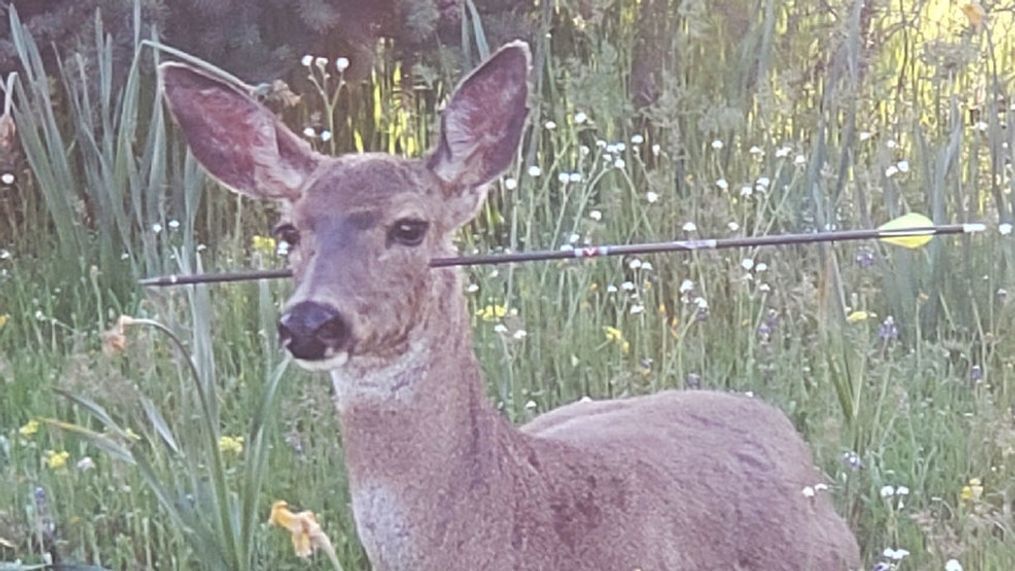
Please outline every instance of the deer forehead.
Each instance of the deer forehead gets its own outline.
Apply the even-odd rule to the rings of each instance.
[[[321,218],[341,213],[370,213],[379,223],[405,217],[433,217],[439,213],[441,204],[440,181],[418,160],[401,158],[379,153],[369,153],[332,158],[325,162],[308,182],[300,198],[293,204],[297,220],[312,224]]]

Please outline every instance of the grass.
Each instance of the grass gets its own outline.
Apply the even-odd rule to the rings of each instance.
[[[518,423],[581,396],[616,397],[687,386],[750,392],[783,408],[810,443],[838,504],[860,538],[868,568],[886,561],[885,549],[906,549],[898,569],[941,569],[953,557],[967,569],[1015,569],[1013,378],[1012,239],[1000,224],[1012,222],[1010,99],[1014,85],[1012,14],[996,6],[985,26],[948,2],[927,2],[904,11],[886,4],[838,3],[834,18],[805,3],[762,2],[757,19],[744,1],[656,3],[667,67],[655,105],[635,111],[628,94],[635,82],[639,14],[631,2],[580,12],[566,2],[537,16],[537,33],[534,125],[517,164],[494,188],[493,199],[461,239],[462,251],[518,250],[697,236],[756,235],[832,227],[868,227],[915,209],[943,222],[988,221],[986,237],[945,239],[917,252],[854,244],[716,252],[469,270],[468,300],[475,312],[476,347],[488,376],[491,397]],[[144,273],[283,264],[253,236],[267,233],[273,213],[209,185],[166,123],[147,70],[154,52],[144,47],[117,91],[109,69],[64,62],[57,82],[47,82],[13,20],[26,69],[16,96],[19,132],[31,172],[17,188],[0,190],[0,248],[11,253],[0,264],[0,481],[0,560],[33,564],[53,559],[108,568],[304,569],[284,533],[266,524],[274,499],[315,511],[346,569],[366,568],[348,507],[339,435],[325,382],[291,368],[273,385],[283,358],[274,341],[274,319],[287,284],[247,284],[206,289],[140,292],[129,279]],[[373,81],[364,87],[317,75],[300,105],[285,112],[297,131],[311,125],[322,151],[368,149],[414,154],[427,147],[438,100],[450,90],[447,78],[416,86],[414,78],[443,76],[439,70],[409,70],[383,57]],[[184,341],[182,353],[155,330],[131,327],[122,340],[114,326],[120,314],[156,319]],[[462,32],[481,53],[487,40],[476,12],[468,13]],[[244,437],[242,451],[219,445],[221,437]],[[322,555],[310,567],[332,568]]]

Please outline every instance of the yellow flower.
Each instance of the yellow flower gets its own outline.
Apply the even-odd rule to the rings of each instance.
[[[6,325],[10,318],[11,317],[7,314],[0,314],[0,328],[2,328]]]
[[[268,256],[273,256],[276,252],[277,244],[274,238],[265,236],[255,235],[252,239],[252,247],[255,252]]]
[[[18,433],[23,437],[29,438],[38,432],[40,425],[38,421],[31,419],[26,424],[19,428]]]
[[[630,349],[630,343],[624,339],[623,332],[618,328],[610,326],[605,326],[603,329],[607,342],[615,344],[620,347],[623,353],[628,353]]]
[[[475,315],[480,317],[484,321],[491,322],[506,316],[508,311],[506,306],[497,304],[488,304],[483,308],[476,311]]]
[[[295,553],[299,557],[308,558],[318,549],[323,549],[333,562],[337,562],[336,554],[330,540],[321,528],[314,513],[310,511],[292,512],[285,501],[280,500],[273,503],[269,519],[269,524],[279,526],[289,531],[292,535],[292,541]]]
[[[61,469],[65,467],[70,456],[69,452],[65,451],[59,451],[47,450],[46,452],[44,461],[48,468],[55,470]]]
[[[852,311],[846,318],[847,323],[855,323],[863,321],[875,316],[871,313],[866,311]]]
[[[979,478],[971,478],[967,485],[963,486],[960,493],[960,499],[963,501],[976,501],[980,499],[984,490],[982,482]]]
[[[220,451],[237,455],[237,456],[243,453],[243,448],[244,438],[241,436],[234,437],[230,436],[221,436],[218,443]]]

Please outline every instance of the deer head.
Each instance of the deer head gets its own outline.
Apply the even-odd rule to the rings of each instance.
[[[435,286],[438,272],[429,270],[430,258],[453,254],[452,234],[475,215],[486,195],[486,184],[507,168],[517,151],[527,114],[527,79],[530,55],[526,44],[517,41],[501,49],[459,84],[443,112],[438,142],[428,156],[410,159],[375,153],[330,157],[318,153],[243,89],[181,63],[160,65],[160,76],[169,107],[195,157],[215,179],[239,194],[281,202],[284,215],[274,234],[291,245],[290,258],[296,287],[278,322],[280,341],[303,367],[330,371],[352,361],[384,363],[404,352],[421,335],[428,316],[437,308],[442,289]]]

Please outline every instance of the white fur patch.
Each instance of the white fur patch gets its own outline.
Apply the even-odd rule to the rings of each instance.
[[[349,359],[349,354],[343,351],[329,356],[322,360],[311,361],[298,359],[295,359],[296,364],[306,370],[314,372],[327,372],[332,371],[341,367],[347,363]]]
[[[352,488],[352,505],[359,536],[371,562],[376,566],[388,569],[413,569],[418,562],[419,558],[412,541],[412,530],[404,507],[391,487],[383,483],[367,481],[360,483]]]
[[[361,356],[354,357],[342,366],[330,369],[337,408],[341,410],[355,402],[404,402],[410,400],[415,393],[416,381],[424,376],[427,363],[424,344],[414,340],[410,343],[409,348],[405,353],[391,360],[384,360]]]

